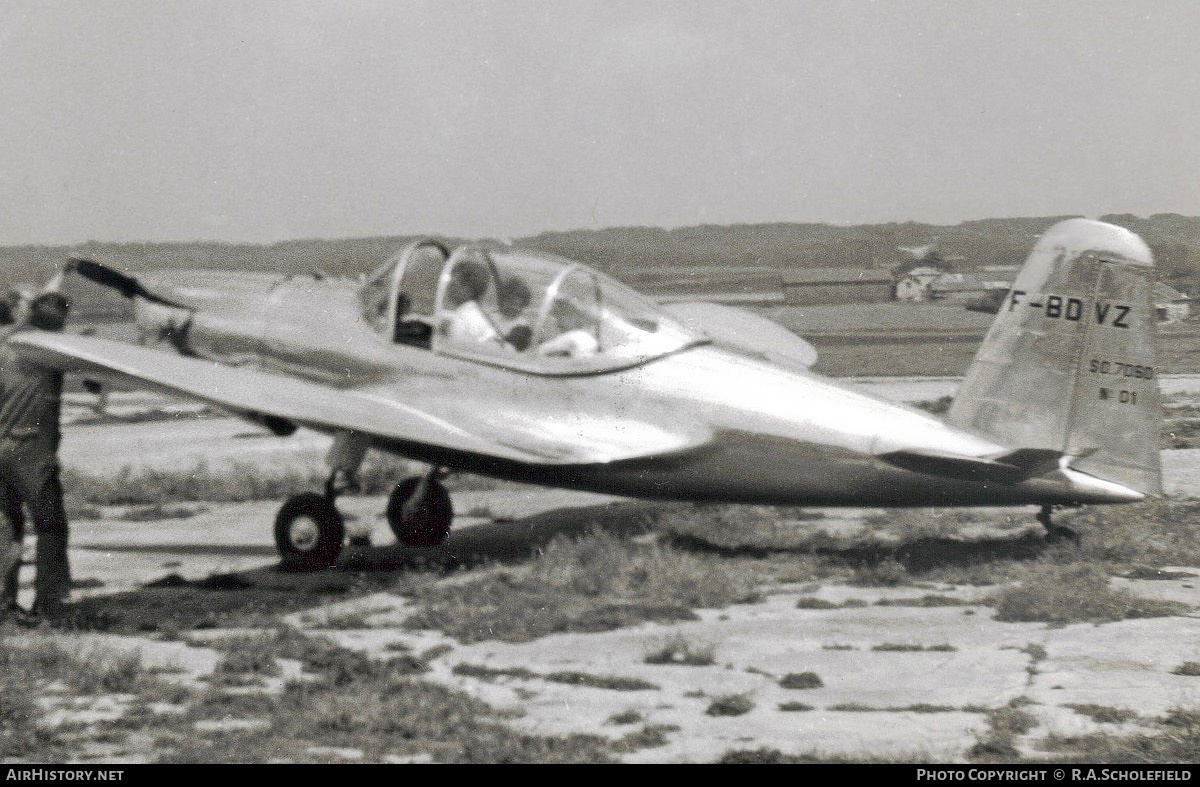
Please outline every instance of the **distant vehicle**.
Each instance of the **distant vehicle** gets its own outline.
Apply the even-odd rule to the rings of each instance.
[[[774,323],[739,310],[699,302],[661,307],[581,263],[533,252],[469,245],[452,251],[432,240],[414,242],[361,281],[212,271],[164,271],[130,276],[91,260],[72,261],[79,274],[134,298],[137,321],[152,347],[88,337],[30,332],[12,340],[27,357],[91,378],[113,379],[205,401],[285,435],[303,425],[335,436],[325,490],[298,494],[282,504],[274,534],[285,565],[308,570],[331,565],[343,547],[344,529],[336,504],[368,450],[384,451],[430,464],[428,473],[399,482],[387,502],[387,521],[402,544],[429,548],[441,543],[452,525],[451,500],[440,480],[447,471],[464,471],[535,484],[646,498],[821,506],[912,506],[1037,505],[1049,537],[1070,535],[1049,519],[1053,506],[1134,502],[1160,493],[1159,398],[1153,354],[1152,256],[1142,240],[1124,228],[1073,218],[1044,233],[1016,280],[945,418],[879,399],[808,370],[816,356],[811,346]]]

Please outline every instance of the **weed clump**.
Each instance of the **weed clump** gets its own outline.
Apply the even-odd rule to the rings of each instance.
[[[684,637],[678,636],[667,641],[660,647],[647,653],[644,658],[644,663],[659,665],[710,666],[715,663],[714,647],[710,645],[706,646],[695,645]]]
[[[1187,611],[1185,607],[1179,603],[1141,599],[1121,590],[1115,591],[1108,588],[1108,578],[1103,570],[1093,565],[1075,564],[1064,566],[1046,566],[1034,570],[1026,581],[1019,586],[1005,590],[998,597],[996,620],[1011,622],[1028,622],[1037,621],[1063,625],[1078,622],[1106,622],[1124,619],[1168,616]]]
[[[572,631],[599,632],[649,621],[670,622],[695,619],[694,607],[723,607],[750,596],[754,588],[751,578],[731,572],[717,560],[698,557],[662,544],[634,544],[600,530],[576,539],[560,537],[551,542],[535,560],[528,575],[519,577],[503,572],[461,584],[424,586],[410,590],[421,606],[404,624],[409,629],[438,629],[466,643],[495,639],[513,642],[527,641],[553,633]]]
[[[1098,733],[1076,736],[1049,735],[1043,745],[1048,751],[1067,754],[1082,761],[1105,764],[1114,763],[1184,763],[1200,761],[1200,712],[1193,710],[1175,709],[1162,718],[1141,721],[1152,730],[1129,735],[1117,735],[1110,733]]]
[[[849,583],[854,585],[866,587],[894,587],[910,583],[910,577],[907,570],[903,564],[891,557],[877,563],[862,566],[856,569]]]
[[[1135,711],[1090,703],[1068,704],[1064,706],[1079,714],[1087,717],[1098,723],[1109,723],[1118,724],[1135,719],[1140,715]]]
[[[748,696],[741,694],[732,694],[714,698],[706,710],[706,714],[712,716],[734,716],[743,715],[751,711],[755,706]]]
[[[800,673],[790,673],[784,676],[779,682],[780,687],[787,689],[795,689],[800,690],[820,688],[825,685],[820,677],[814,672],[809,671]]]

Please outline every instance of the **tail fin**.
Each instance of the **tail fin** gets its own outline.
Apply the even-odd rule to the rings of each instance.
[[[1136,234],[1117,226],[1084,219],[1071,219],[1055,225],[1042,236],[1024,265],[977,354],[948,414],[950,424],[971,429],[1015,448],[1056,450],[1066,455],[1072,468],[1147,495],[1161,495],[1159,446],[1160,402],[1154,357],[1153,262],[1149,248]]]

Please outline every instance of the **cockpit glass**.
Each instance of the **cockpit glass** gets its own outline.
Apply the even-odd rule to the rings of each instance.
[[[391,336],[393,341],[429,349],[436,307],[437,288],[449,254],[441,244],[432,240],[421,240],[410,245],[390,258],[368,275],[359,291],[360,308],[365,321],[380,332]]]
[[[402,253],[397,253],[371,272],[359,290],[360,309],[364,320],[376,329],[382,329],[386,321],[389,305],[389,298],[395,269],[400,260]]]
[[[583,373],[630,366],[676,350],[700,340],[638,294],[577,262],[532,252],[465,247],[456,251],[441,273],[433,348],[437,351],[543,373]]]

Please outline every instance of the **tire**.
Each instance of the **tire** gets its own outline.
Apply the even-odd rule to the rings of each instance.
[[[330,500],[323,495],[312,493],[304,493],[289,498],[280,509],[275,520],[275,539],[284,569],[294,571],[315,571],[332,565],[340,554],[343,544],[345,532],[342,517]]]
[[[424,501],[410,521],[404,521],[402,513],[404,503],[415,491],[422,480],[416,476],[397,484],[389,497],[386,514],[389,525],[398,540],[406,547],[429,548],[439,546],[447,537],[453,518],[453,509],[450,497],[444,486],[435,480],[429,483]]]

